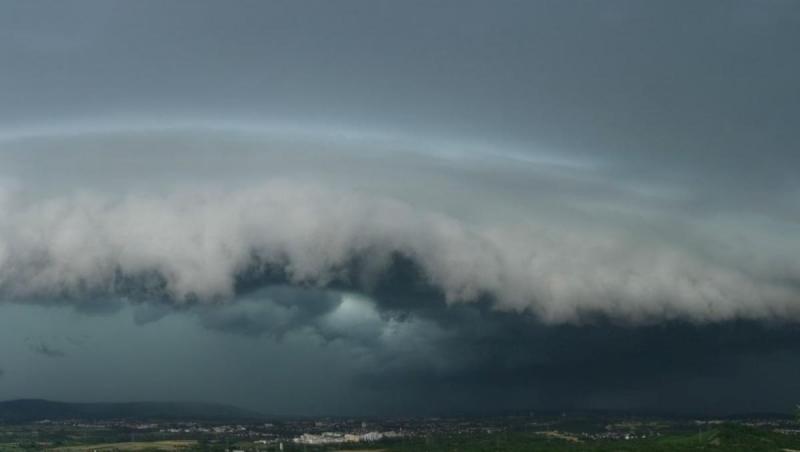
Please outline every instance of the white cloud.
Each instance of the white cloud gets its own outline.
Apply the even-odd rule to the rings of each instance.
[[[415,261],[429,283],[442,291],[450,303],[472,302],[489,295],[500,310],[528,310],[548,322],[579,322],[589,314],[602,314],[619,320],[639,322],[676,318],[711,321],[735,318],[800,318],[797,300],[798,267],[793,259],[799,245],[769,234],[776,226],[744,221],[741,216],[699,215],[682,210],[676,201],[652,196],[597,169],[559,167],[494,159],[445,159],[414,153],[370,152],[368,142],[329,143],[250,141],[235,134],[218,136],[181,132],[112,134],[24,144],[4,154],[0,177],[18,182],[0,189],[0,287],[7,298],[80,298],[88,295],[165,296],[175,303],[234,299],[237,279],[264,264],[282,269],[292,284],[323,286],[351,275],[353,262],[360,262],[360,278],[352,284],[363,291],[386,269],[394,252]],[[53,177],[31,175],[34,163],[47,166]],[[76,174],[58,175],[59,167],[70,167]]]

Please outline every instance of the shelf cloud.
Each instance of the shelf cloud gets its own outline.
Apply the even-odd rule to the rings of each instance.
[[[0,397],[102,400],[211,400],[278,414],[439,414],[501,410],[610,408],[718,413],[792,409],[799,396],[800,332],[800,88],[800,2],[713,0],[694,5],[662,0],[597,2],[542,1],[266,2],[172,1],[1,2],[0,11],[0,359],[3,369]]]
[[[82,165],[81,183],[51,179],[52,188],[37,191],[28,179],[0,191],[0,289],[6,299],[64,299],[79,303],[100,298],[168,301],[175,304],[229,302],[249,287],[278,283],[319,289],[342,288],[369,294],[390,278],[399,262],[412,266],[415,282],[451,304],[489,301],[495,309],[529,313],[548,323],[582,323],[597,317],[623,322],[644,323],[676,319],[705,322],[739,319],[796,319],[800,313],[796,300],[800,270],[792,252],[798,244],[769,235],[779,225],[762,222],[726,224],[727,211],[704,215],[683,207],[687,203],[608,176],[608,169],[571,168],[535,163],[524,166],[495,157],[452,163],[446,158],[406,152],[382,157],[379,178],[358,164],[360,154],[367,160],[382,155],[366,141],[336,155],[337,166],[326,166],[325,143],[292,142],[313,162],[303,166],[303,156],[278,165],[284,145],[269,142],[236,144],[235,135],[213,138],[225,147],[228,171],[242,169],[232,188],[223,186],[224,179],[170,176],[171,166],[160,166],[163,153],[174,151],[169,160],[198,159],[190,130],[145,136],[112,134],[75,138],[50,138],[43,143],[23,141],[4,158],[23,173],[28,155],[38,152],[36,158],[87,163],[99,159],[112,174],[130,163],[120,150],[143,146],[136,160],[150,180],[165,180],[148,188],[118,184],[110,191],[102,189],[109,175],[94,175]],[[429,161],[416,183],[432,182],[403,197],[393,188],[418,176],[413,166]],[[471,196],[481,196],[486,209],[460,209]],[[560,180],[558,190],[535,190],[553,179]],[[267,148],[256,161],[250,153],[255,145]],[[98,151],[111,144],[117,151]]]

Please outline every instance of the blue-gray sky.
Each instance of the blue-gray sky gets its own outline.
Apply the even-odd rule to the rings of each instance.
[[[800,313],[800,152],[800,5],[792,1],[528,1],[474,2],[302,1],[44,2],[6,1],[0,12],[0,398],[35,397],[77,400],[185,399],[230,402],[272,413],[385,414],[523,409],[602,408],[720,412],[790,409],[800,393],[796,380]]]

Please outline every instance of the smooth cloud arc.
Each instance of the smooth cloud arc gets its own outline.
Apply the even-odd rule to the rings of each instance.
[[[5,299],[58,299],[77,300],[94,297],[162,298],[177,303],[222,301],[236,298],[240,280],[269,269],[291,284],[323,288],[342,283],[368,294],[399,255],[418,267],[421,279],[452,303],[490,300],[498,310],[529,311],[547,323],[581,322],[599,316],[635,323],[679,318],[697,321],[720,321],[735,318],[800,319],[797,298],[797,269],[781,254],[754,255],[752,249],[763,250],[759,243],[739,244],[720,236],[721,247],[694,247],[679,239],[635,233],[628,213],[610,222],[535,221],[542,211],[519,217],[488,216],[478,220],[367,188],[292,177],[288,174],[221,190],[212,184],[157,191],[118,190],[110,195],[96,188],[69,187],[65,193],[30,196],[18,188],[0,190],[0,291]],[[506,198],[501,175],[487,185],[485,202],[512,204],[519,198]],[[589,191],[570,193],[574,205],[608,204],[608,196],[596,200]],[[703,227],[695,237],[720,235],[711,227]],[[414,174],[405,173],[395,179],[414,185]],[[641,213],[668,218],[674,212]],[[605,217],[616,210],[604,209]]]

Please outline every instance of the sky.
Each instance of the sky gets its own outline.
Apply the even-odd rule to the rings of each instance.
[[[794,1],[375,1],[40,1],[11,0],[0,3],[0,399],[31,398],[77,401],[185,400],[229,403],[275,415],[420,415],[550,410],[619,410],[717,415],[750,412],[789,412],[800,399],[800,187],[800,4]]]

